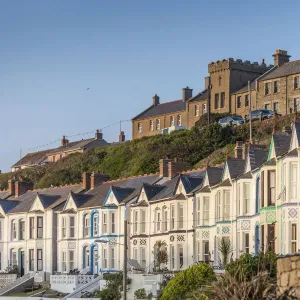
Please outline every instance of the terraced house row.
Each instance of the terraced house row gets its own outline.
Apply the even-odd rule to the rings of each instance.
[[[249,113],[250,107],[250,95],[251,97],[251,110],[263,109],[272,110],[280,114],[285,115],[300,110],[300,60],[290,61],[290,56],[286,50],[277,50],[273,55],[273,64],[268,66],[263,58],[260,63],[247,60],[228,58],[215,61],[208,64],[208,76],[204,79],[205,84],[200,93],[193,95],[193,89],[187,87],[182,89],[182,96],[177,100],[161,103],[158,95],[153,96],[151,105],[132,119],[132,135],[133,139],[155,135],[162,132],[170,132],[179,128],[192,128],[202,115],[209,112],[214,113],[221,113],[236,114],[244,117]],[[250,89],[247,83],[250,82]]]
[[[233,246],[232,259],[237,258],[243,253],[256,253],[263,249],[269,248],[280,254],[296,253],[300,247],[299,243],[300,221],[299,211],[300,207],[298,181],[300,169],[299,159],[300,135],[300,120],[295,120],[291,127],[285,127],[284,132],[274,132],[269,149],[262,145],[236,143],[235,158],[228,158],[224,164],[199,170],[185,171],[188,164],[172,159],[163,159],[159,161],[160,173],[111,181],[108,176],[99,172],[83,173],[82,184],[38,190],[31,190],[31,185],[19,179],[9,181],[9,190],[0,192],[0,271],[16,264],[22,274],[33,272],[46,279],[55,272],[65,273],[76,268],[94,273],[118,271],[123,269],[124,217],[128,219],[128,258],[137,262],[133,265],[150,273],[154,266],[154,246],[157,241],[165,241],[169,259],[165,267],[171,270],[179,270],[201,261],[210,261],[216,266],[220,265],[221,255],[217,248],[222,238],[229,239]],[[99,243],[99,239],[108,241],[108,243]]]

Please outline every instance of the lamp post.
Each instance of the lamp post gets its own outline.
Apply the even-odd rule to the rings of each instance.
[[[125,224],[124,233],[124,244],[123,244],[116,242],[111,243],[109,240],[102,239],[98,239],[93,242],[98,243],[100,243],[114,245],[116,244],[124,246],[124,255],[123,278],[123,300],[126,300],[127,298],[127,248],[128,250],[127,241],[127,220],[124,220],[124,226]]]

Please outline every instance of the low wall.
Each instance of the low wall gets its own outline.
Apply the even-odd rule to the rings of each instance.
[[[278,295],[282,295],[283,293],[287,293],[296,297],[299,299],[300,297],[300,255],[293,255],[289,256],[279,257],[277,260],[277,291]]]
[[[63,293],[71,293],[88,283],[94,279],[94,275],[51,275],[50,278],[51,289]]]
[[[15,281],[17,277],[17,274],[0,274],[0,288],[4,287],[9,284]]]

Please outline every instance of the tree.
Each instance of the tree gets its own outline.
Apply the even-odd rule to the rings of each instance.
[[[154,245],[154,252],[153,250],[155,261],[155,268],[158,267],[159,272],[160,270],[161,263],[162,264],[167,264],[168,262],[168,254],[166,248],[167,250],[167,245],[165,241],[158,240]]]
[[[233,250],[233,247],[229,239],[225,239],[223,236],[218,246],[218,250],[219,250],[222,256],[222,265],[225,266],[226,266],[229,260],[229,257]]]

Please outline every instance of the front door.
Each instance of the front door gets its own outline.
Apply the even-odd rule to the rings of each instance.
[[[23,276],[25,273],[25,258],[24,251],[21,251],[20,254],[20,272],[21,274],[19,275]]]

